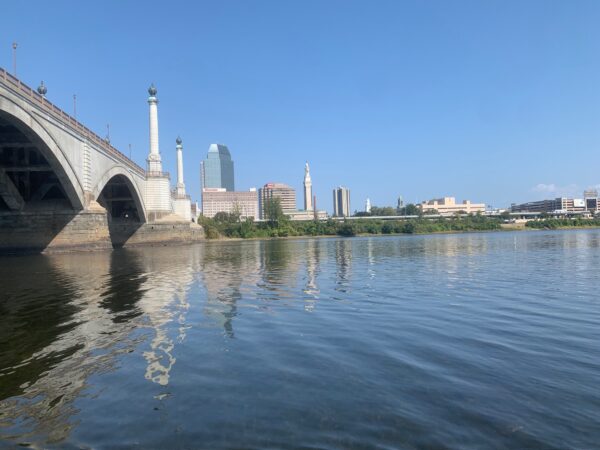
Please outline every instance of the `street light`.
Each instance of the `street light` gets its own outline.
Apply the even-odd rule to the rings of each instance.
[[[13,54],[13,74],[16,79],[17,73],[17,62],[16,58],[17,42],[13,42],[12,44]]]

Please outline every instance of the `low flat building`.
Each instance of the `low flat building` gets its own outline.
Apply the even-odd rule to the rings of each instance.
[[[256,189],[252,189],[248,191],[228,191],[224,188],[204,188],[202,191],[202,213],[204,217],[213,218],[218,212],[239,213],[241,219],[252,218],[259,219],[258,200]]]
[[[468,200],[465,200],[461,203],[457,203],[454,197],[445,197],[443,198],[434,199],[427,201],[423,201],[419,206],[424,213],[430,212],[444,216],[450,216],[456,214],[468,214],[485,213],[485,203],[472,203]]]
[[[312,211],[298,210],[300,211],[288,212],[285,214],[293,221],[306,221],[315,220],[315,214],[316,216],[316,220],[327,220],[328,216],[326,211],[316,211]]]
[[[559,198],[544,200],[522,203],[524,204],[511,204],[511,212],[526,212],[549,213],[561,213],[586,212],[586,200],[582,199],[577,199],[562,197]]]

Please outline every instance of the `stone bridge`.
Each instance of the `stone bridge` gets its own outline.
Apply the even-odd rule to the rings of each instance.
[[[171,191],[168,173],[162,173],[158,151],[158,128],[155,93],[150,97],[151,109],[150,117],[151,129],[154,115],[154,154],[148,158],[158,155],[152,171],[146,171],[113,146],[46,99],[43,84],[36,92],[0,67],[0,252],[26,250],[65,249],[75,247],[112,247],[147,242],[196,239],[202,232],[191,224],[190,201],[183,186],[183,174],[178,174],[178,190]]]

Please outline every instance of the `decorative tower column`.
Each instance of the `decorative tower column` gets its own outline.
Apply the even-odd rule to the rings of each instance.
[[[168,173],[163,173],[159,147],[157,99],[156,97],[157,91],[156,87],[152,84],[148,90],[149,96],[148,100],[149,108],[149,124],[150,152],[147,159],[146,188],[145,193],[145,201],[148,218],[150,222],[157,220],[166,215],[170,214],[173,210],[170,188],[170,181]]]
[[[182,145],[182,141],[179,136],[176,140],[177,172],[177,183],[176,188],[178,196],[186,196],[185,189],[183,170]]]
[[[177,170],[177,180],[176,189],[172,195],[175,214],[179,215],[183,219],[189,222],[192,220],[191,207],[191,201],[190,197],[186,195],[183,172],[182,141],[180,137],[177,137],[176,142]]]
[[[157,92],[156,88],[153,83],[148,90],[149,96],[148,100],[149,108],[149,122],[150,144],[150,152],[147,160],[149,172],[158,173],[162,172],[162,167],[161,158],[159,150],[158,119],[158,111],[157,107],[158,101],[156,96]]]
[[[309,165],[306,161],[305,168],[305,173],[303,185],[304,185],[304,209],[307,211],[313,211],[313,206],[312,199],[313,201],[312,192],[312,183],[309,171]]]

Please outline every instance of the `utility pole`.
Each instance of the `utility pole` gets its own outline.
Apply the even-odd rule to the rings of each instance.
[[[77,115],[76,102],[76,98],[77,98],[76,94],[73,94],[73,107],[74,119],[77,120]]]
[[[17,77],[17,42],[13,42],[12,44],[13,54],[13,73],[14,77]]]

